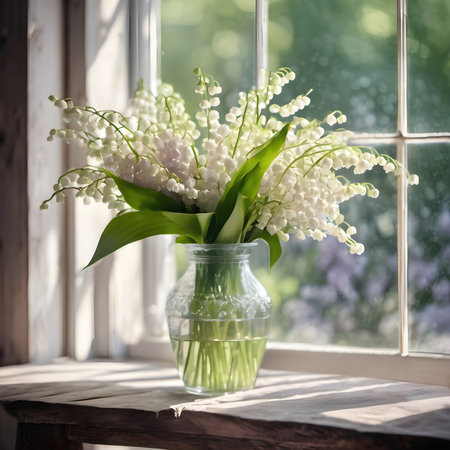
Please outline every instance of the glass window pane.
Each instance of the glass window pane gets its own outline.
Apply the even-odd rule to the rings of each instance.
[[[314,90],[311,96],[312,103],[304,113],[307,118],[314,117],[321,119],[329,112],[335,109],[342,110],[348,117],[347,128],[361,132],[395,132],[397,113],[397,66],[396,43],[396,1],[389,0],[270,0],[269,29],[269,67],[273,70],[283,66],[291,67],[297,74],[296,80],[284,89],[281,102],[294,94]]]
[[[254,1],[236,0],[232,1],[212,0],[163,0],[162,5],[162,71],[161,76],[163,81],[174,85],[175,89],[185,99],[188,112],[193,115],[197,112],[200,96],[194,92],[196,81],[193,69],[198,66],[211,75],[220,83],[223,89],[222,102],[217,109],[222,113],[237,104],[238,92],[249,90],[254,83]]]
[[[448,175],[450,167],[450,143],[443,144],[413,145],[409,146],[409,170],[420,175],[420,185],[409,188],[409,289],[411,349],[429,352],[441,352],[450,353],[450,179]]]
[[[343,204],[341,209],[349,223],[355,225],[358,231],[356,239],[365,245],[365,253],[360,256],[350,254],[347,246],[338,242],[335,237],[329,237],[320,242],[291,240],[284,245],[283,254],[270,273],[265,265],[256,263],[264,257],[256,258],[255,273],[265,286],[272,298],[275,312],[271,336],[272,340],[320,344],[333,344],[354,346],[396,348],[398,331],[396,223],[396,178],[391,174],[387,175],[379,167],[362,175],[345,174],[349,179],[372,182],[381,191],[378,199],[358,196]],[[390,146],[377,146],[380,152],[395,156],[395,149]]]
[[[445,0],[408,1],[408,77],[408,100],[409,104],[408,113],[409,131],[414,132],[450,132],[450,126],[450,30],[450,2]]]

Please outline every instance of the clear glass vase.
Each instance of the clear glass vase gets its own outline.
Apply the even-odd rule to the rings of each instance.
[[[176,364],[186,390],[191,393],[203,395],[218,395],[252,388],[264,353],[270,327],[272,307],[269,295],[253,274],[249,265],[249,257],[254,244],[186,244],[189,261],[188,269],[169,293],[166,310],[172,347]]]

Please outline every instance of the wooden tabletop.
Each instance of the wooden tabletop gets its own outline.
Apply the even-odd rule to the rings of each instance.
[[[185,392],[174,368],[166,364],[125,361],[121,362],[100,361],[78,362],[62,360],[53,364],[4,367],[0,369],[0,400],[7,411],[19,421],[18,449],[82,448],[80,442],[156,447],[172,449],[209,448],[331,448],[371,449],[377,448],[448,448],[450,444],[450,388],[383,380],[305,373],[261,371],[254,390],[213,398],[198,397]],[[41,441],[45,447],[35,446]]]

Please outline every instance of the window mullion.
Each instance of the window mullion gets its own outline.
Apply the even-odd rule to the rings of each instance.
[[[399,320],[399,353],[404,356],[408,354],[408,302],[407,269],[408,253],[407,230],[407,188],[406,175],[403,173],[398,179],[397,209],[398,235],[397,239],[398,257],[398,276]],[[401,137],[407,135],[407,9],[406,0],[397,0],[397,46],[398,68],[398,135]],[[397,145],[397,160],[406,167],[407,163],[407,146],[404,139],[400,139]]]
[[[160,23],[161,5],[160,0],[131,0],[129,6],[129,33],[130,43],[129,47],[130,95],[132,95],[139,79],[143,80],[145,85],[155,92],[157,86],[159,70],[160,40]]]
[[[142,241],[142,269],[143,273],[142,284],[144,327],[143,340],[161,336],[166,333],[164,306],[168,290],[173,284],[175,279],[173,238],[169,236],[158,236]],[[130,28],[129,32],[130,40],[129,58],[130,68],[130,96],[133,93],[139,79],[143,80],[144,84],[154,93],[156,93],[160,70],[161,28],[161,0],[130,0]],[[130,356],[137,356],[134,348],[130,348]]]
[[[407,215],[408,211],[407,204],[407,187],[406,174],[402,173],[398,178],[397,183],[397,225],[398,271],[398,287],[399,309],[399,353],[404,356],[408,354],[408,300],[407,271],[408,253],[407,230]],[[397,160],[406,167],[407,159],[407,144],[403,141],[398,143],[397,148]]]
[[[262,69],[268,69],[268,0],[256,0],[255,7],[255,78],[256,86],[259,87],[264,84],[264,78]]]
[[[397,0],[397,47],[398,69],[398,131],[401,137],[407,134],[407,5],[406,7],[407,0]]]

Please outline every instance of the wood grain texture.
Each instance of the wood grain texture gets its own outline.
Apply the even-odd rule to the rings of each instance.
[[[28,228],[27,141],[27,22],[28,2],[24,0],[1,0],[0,5],[0,178],[0,353],[0,365],[28,362]]]
[[[429,437],[368,432],[364,433],[354,430],[327,426],[270,420],[251,420],[232,416],[194,411],[184,411],[180,417],[176,417],[171,409],[156,414],[148,411],[112,408],[103,408],[22,401],[4,403],[5,409],[22,423],[62,425],[67,426],[65,434],[70,441],[103,444],[143,446],[156,446],[168,449],[189,449],[193,448],[210,449],[224,448],[281,449],[299,448],[304,449],[412,449],[448,449],[448,441]]]
[[[159,431],[145,432],[132,432],[120,429],[110,430],[88,427],[68,426],[68,438],[78,442],[100,444],[123,445],[130,445],[140,447],[145,447],[169,449],[174,450],[217,449],[243,448],[250,449],[272,449],[277,447],[274,443],[258,439],[234,438],[219,436],[196,435],[173,432],[163,432]],[[284,445],[278,448],[296,448]]]
[[[336,449],[349,450],[391,449],[430,450],[448,450],[448,443],[439,440],[408,437],[396,438],[385,435],[355,433],[348,430],[337,433],[333,430],[324,428],[318,434],[311,430],[300,439],[293,441],[285,441],[279,437],[277,427],[270,426],[257,438],[247,438],[245,434],[239,437],[231,437],[220,435],[197,435],[181,433],[175,430],[168,432],[153,431],[149,433],[137,432],[131,432],[119,429],[111,430],[87,427],[68,426],[67,431],[68,439],[78,442],[117,445],[130,445],[140,447],[156,447],[171,450],[181,450],[200,449],[204,450],[227,449],[231,448],[260,450],[273,449],[332,450]],[[227,431],[223,428],[222,433]]]
[[[163,363],[96,361],[79,363],[67,360],[59,363],[43,365],[11,366],[0,369],[0,401],[8,412],[21,423],[62,426],[64,435],[69,441],[178,449],[241,448],[252,449],[281,448],[324,449],[447,449],[450,441],[450,390],[444,387],[398,383],[384,380],[261,370],[256,387],[249,391],[218,397],[200,398],[184,392],[175,368]]]
[[[17,431],[16,450],[82,450],[82,443],[73,441],[66,438],[66,431],[65,426],[41,424],[40,425],[32,424],[19,423]]]

